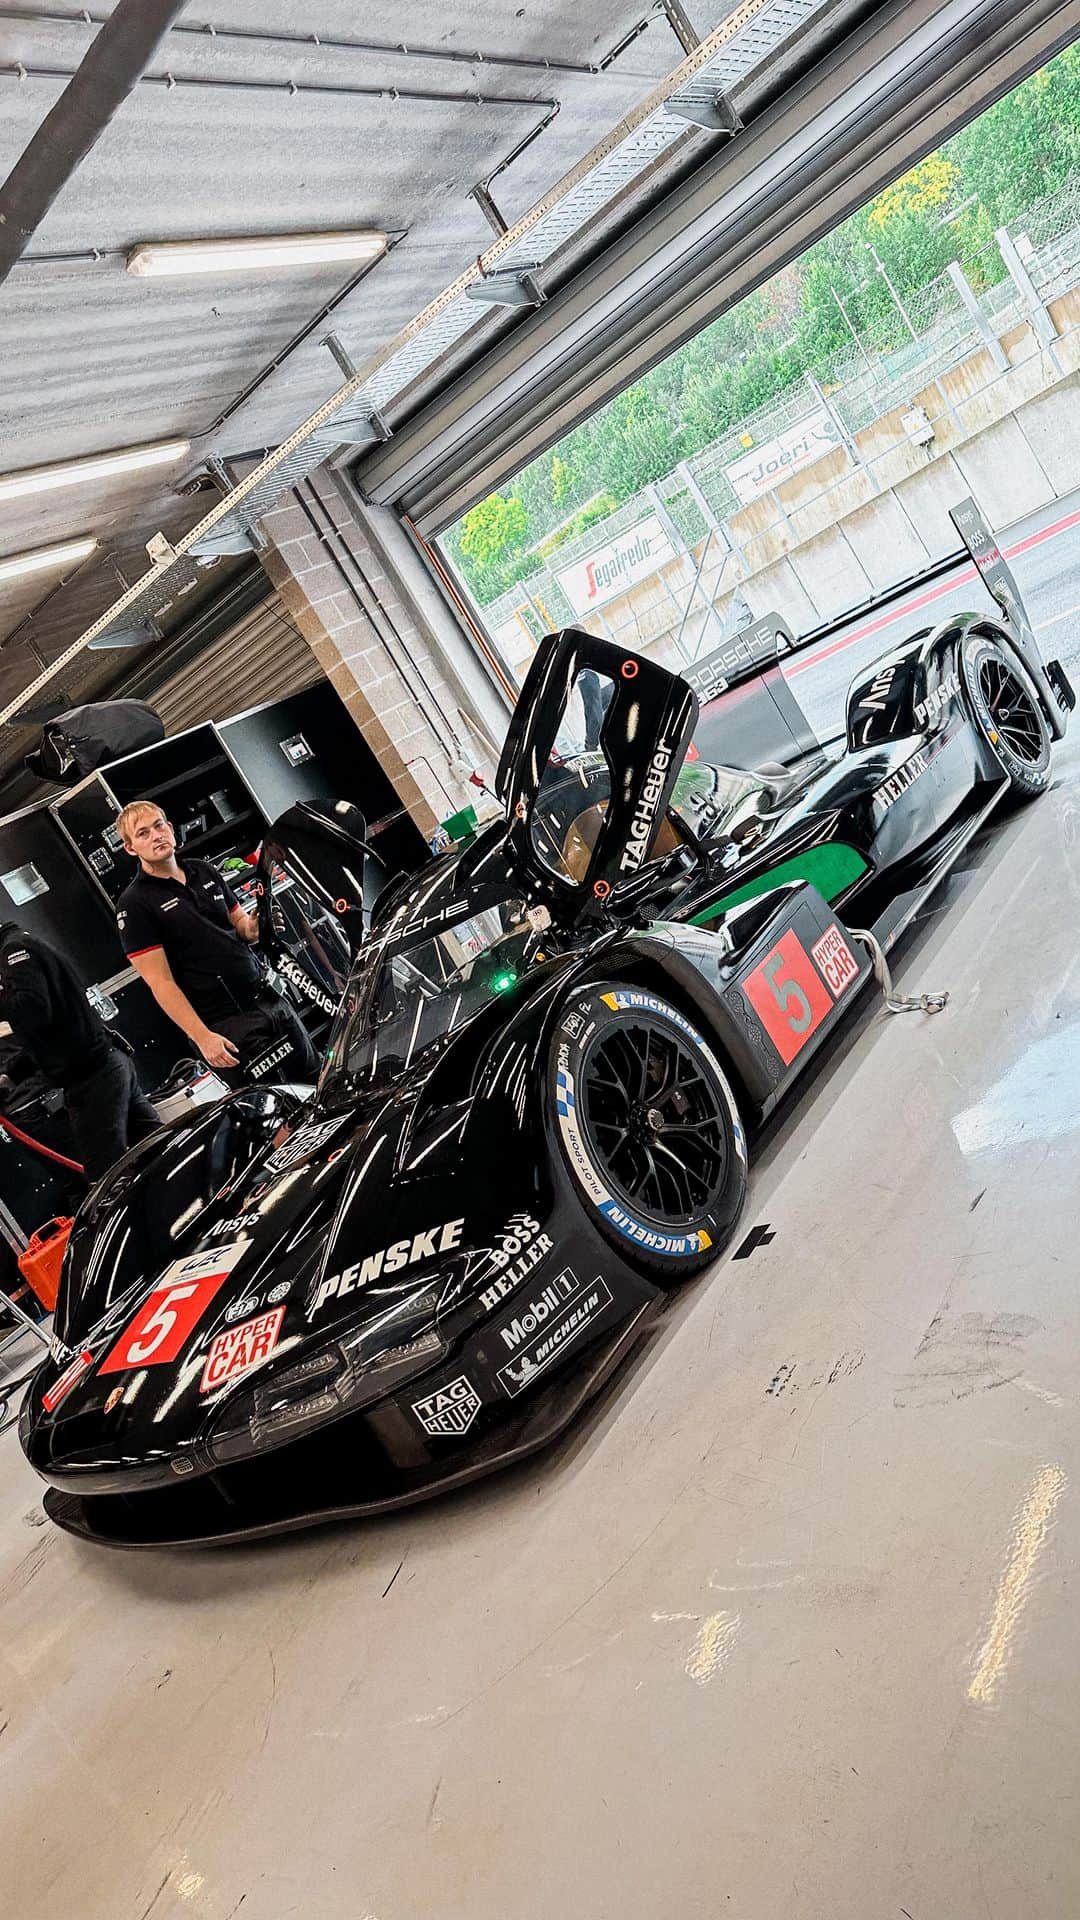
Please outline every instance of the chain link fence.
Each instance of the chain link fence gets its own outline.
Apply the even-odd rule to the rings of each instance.
[[[905,407],[1009,329],[1034,319],[1029,294],[1008,272],[995,239],[966,258],[967,274],[956,268],[903,295],[876,265],[855,288],[833,290],[852,342],[802,374],[781,394],[725,431],[715,442],[585,529],[551,545],[558,522],[543,537],[548,550],[538,570],[483,608],[484,623],[512,657],[515,635],[521,636],[517,672],[545,630],[575,621],[633,648],[649,647],[660,657],[691,659],[713,646],[750,612],[738,590],[742,579],[738,546],[728,524],[740,510],[758,500],[772,500],[779,522],[787,517],[775,490],[790,474],[832,452],[842,454],[813,497],[819,501],[863,466],[869,473],[906,441],[903,433],[866,456],[853,437]],[[1009,228],[1020,259],[1042,306],[1080,285],[1080,173],[1057,192],[1033,205]],[[665,554],[645,590],[584,613],[560,580],[602,550],[647,533]],[[597,496],[587,477],[577,477],[560,505],[564,527]],[[930,427],[951,410],[943,392]],[[990,383],[1001,377],[1000,361]]]

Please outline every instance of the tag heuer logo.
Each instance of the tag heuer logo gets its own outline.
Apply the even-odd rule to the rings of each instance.
[[[459,1437],[468,1430],[480,1409],[481,1403],[479,1396],[466,1376],[460,1376],[435,1392],[413,1404],[413,1410],[425,1432],[436,1437]]]

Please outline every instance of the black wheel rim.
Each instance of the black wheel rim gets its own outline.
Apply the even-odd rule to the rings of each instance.
[[[664,1023],[643,1017],[601,1030],[591,1047],[579,1075],[579,1108],[594,1161],[615,1195],[637,1214],[670,1228],[694,1224],[709,1214],[723,1186],[728,1168],[730,1121],[722,1095],[691,1046]]]
[[[1004,662],[990,656],[979,667],[980,690],[1001,741],[1017,759],[1029,765],[1035,765],[1041,760],[1044,748],[1043,734],[1036,707],[1016,676]]]

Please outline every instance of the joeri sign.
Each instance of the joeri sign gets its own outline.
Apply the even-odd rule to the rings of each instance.
[[[827,409],[821,408],[725,467],[725,475],[743,506],[751,504],[794,472],[810,464],[838,445],[839,436]]]
[[[576,614],[585,615],[652,575],[664,564],[676,557],[676,550],[657,516],[648,516],[628,531],[592,551],[582,559],[557,571],[557,578]]]

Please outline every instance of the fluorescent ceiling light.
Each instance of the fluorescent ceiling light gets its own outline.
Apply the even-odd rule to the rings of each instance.
[[[375,229],[308,234],[269,236],[235,239],[145,243],[134,248],[127,258],[127,271],[140,276],[219,273],[234,271],[258,272],[264,269],[341,261],[362,261],[378,257],[386,248],[388,235]]]
[[[53,466],[30,469],[0,477],[0,502],[177,461],[190,451],[188,440],[175,440],[70,460]]]
[[[93,537],[82,540],[55,545],[0,559],[0,581],[35,572],[61,569],[84,559],[96,549],[97,541]]]

